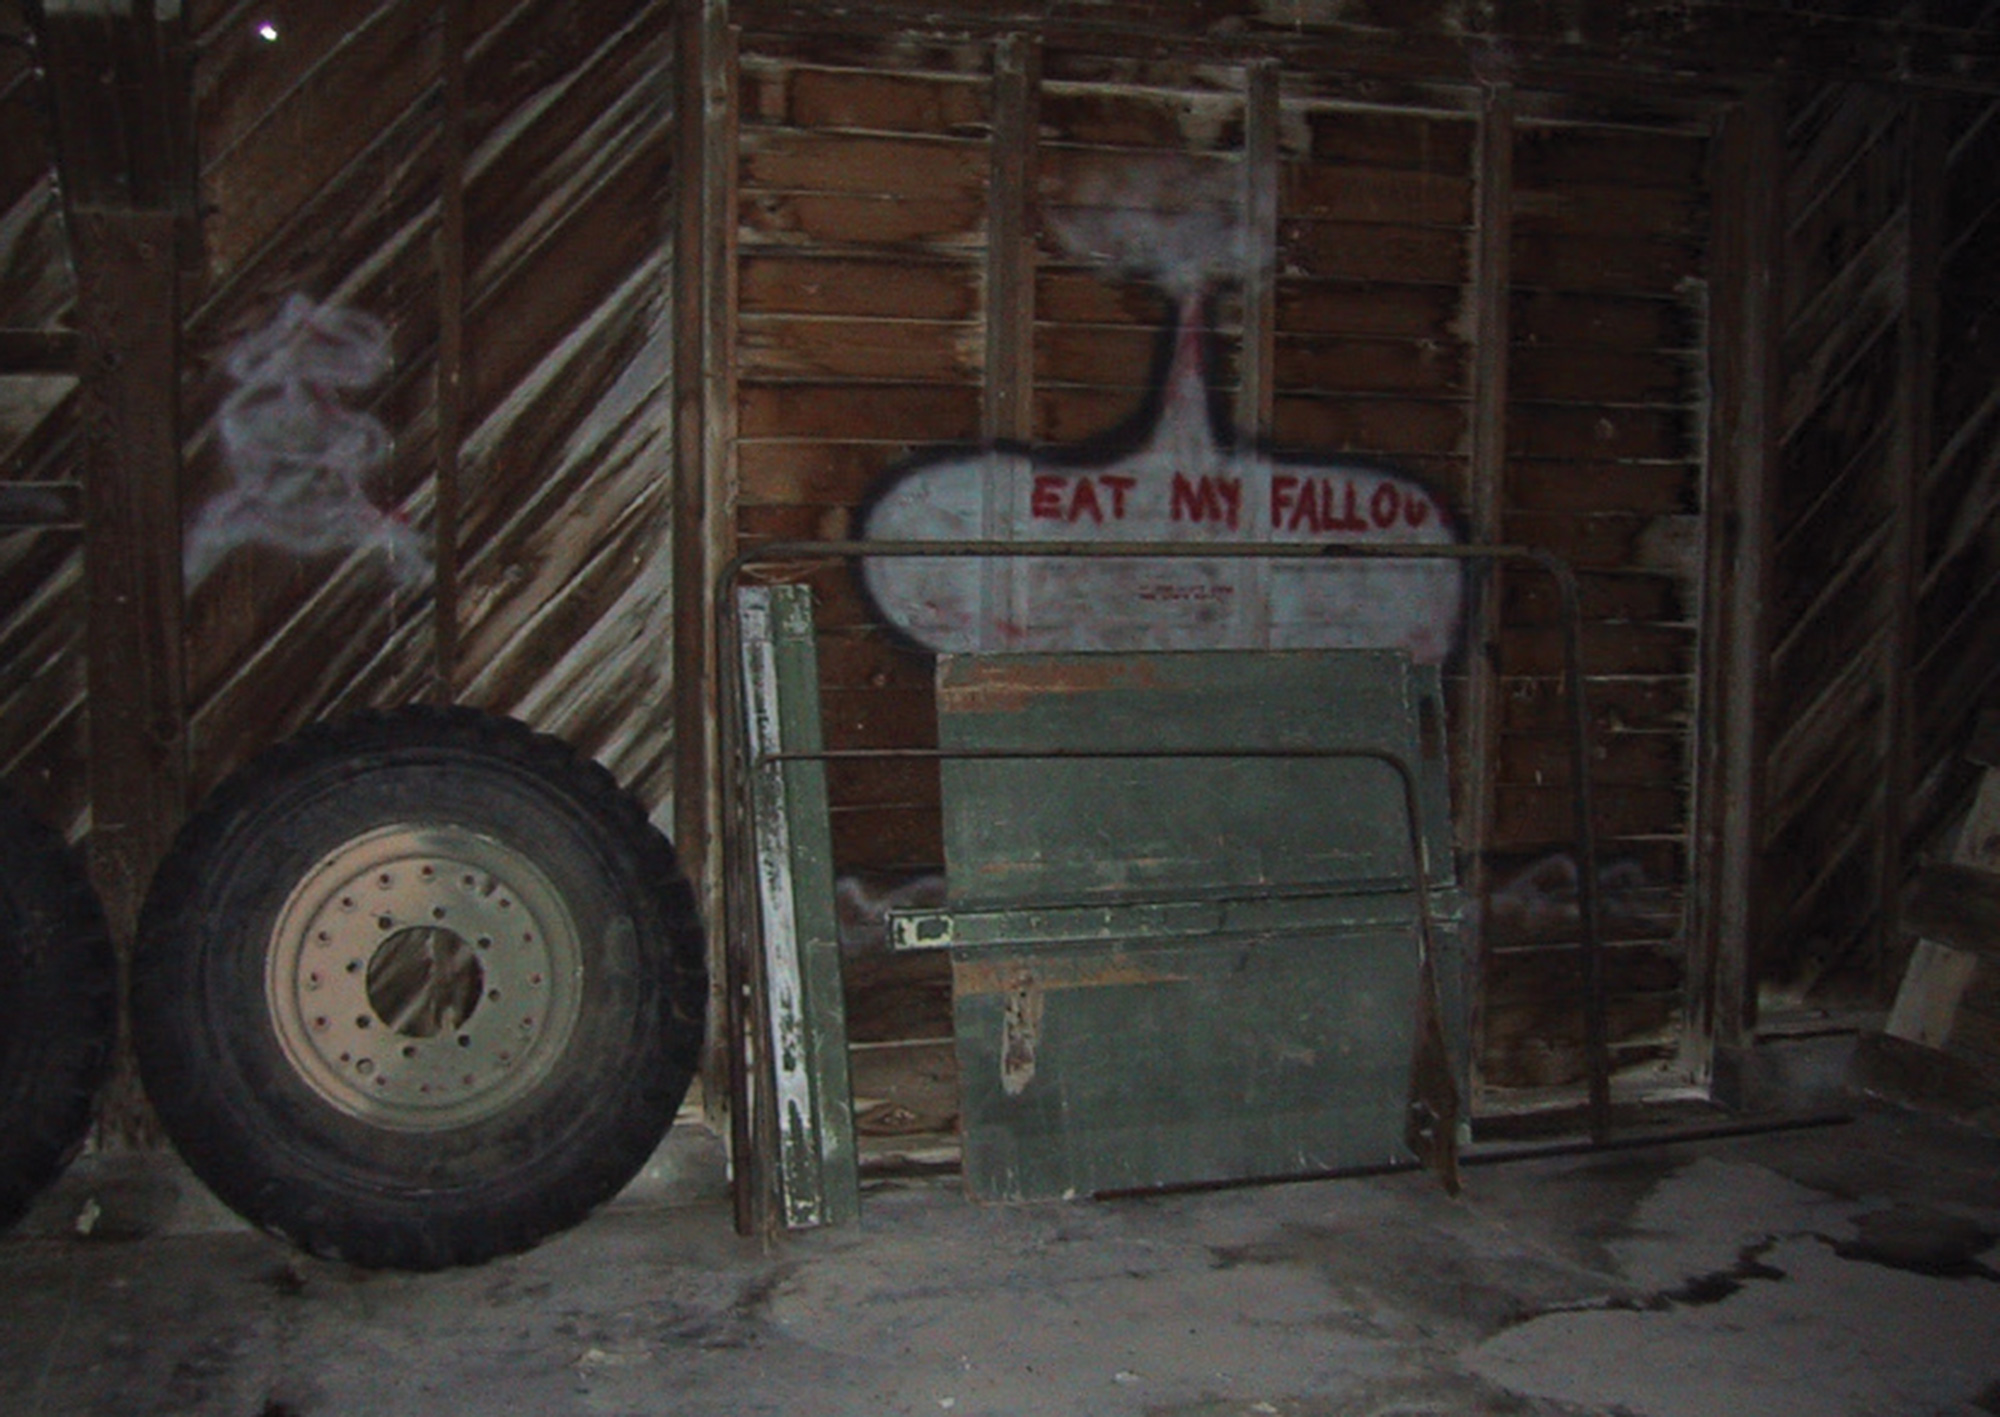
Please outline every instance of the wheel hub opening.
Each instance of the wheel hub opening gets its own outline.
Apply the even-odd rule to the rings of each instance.
[[[451,929],[428,925],[400,928],[383,939],[369,960],[366,972],[366,995],[371,1009],[397,1036],[426,1040],[460,1028],[472,1018],[485,994],[485,971],[475,946]]]

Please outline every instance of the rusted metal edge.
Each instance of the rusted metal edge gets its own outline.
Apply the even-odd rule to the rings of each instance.
[[[1613,1151],[1634,1151],[1648,1148],[1747,1138],[1850,1125],[1856,1116],[1848,1111],[1827,1111],[1800,1115],[1703,1124],[1635,1133],[1601,1141],[1569,1138],[1542,1143],[1475,1144],[1460,1152],[1461,1167],[1500,1165]],[[1166,1186],[1092,1192],[1092,1199],[1106,1201],[1166,1194],[1230,1190],[1259,1186],[1350,1179],[1399,1174],[1419,1169],[1419,1162],[1404,1162],[1345,1168],[1294,1175],[1182,1183]]]

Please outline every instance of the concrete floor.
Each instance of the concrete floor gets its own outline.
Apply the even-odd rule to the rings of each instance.
[[[859,1228],[787,1237],[770,1249],[734,1236],[720,1201],[675,1204],[644,1187],[531,1254],[429,1277],[363,1272],[306,1258],[219,1218],[182,1174],[156,1160],[86,1158],[0,1248],[0,1414],[210,1413],[246,1417],[533,1417],[537,1414],[1152,1414],[1156,1417],[1332,1417],[1336,1414],[1615,1414],[1619,1417],[2000,1414],[2000,1148],[2000,1141],[1911,1114],[1872,1106],[1842,1127],[1472,1167],[1455,1201],[1420,1174],[1100,1203],[985,1208],[964,1201],[950,1181],[873,1187]]]

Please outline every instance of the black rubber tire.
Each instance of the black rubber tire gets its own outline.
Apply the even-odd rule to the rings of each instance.
[[[101,909],[79,861],[60,838],[5,793],[0,793],[0,1228],[16,1222],[38,1192],[59,1175],[87,1135],[96,1093],[106,1071],[116,1027],[116,965]]]
[[[133,1032],[142,1079],[169,1135],[197,1176],[244,1217],[315,1254],[370,1267],[424,1269],[475,1263],[526,1248],[580,1220],[637,1174],[668,1127],[698,1066],[706,995],[703,941],[693,898],[668,844],[603,768],[513,721],[461,709],[413,708],[318,726],[253,761],[220,787],[180,833],[143,910],[133,971]]]

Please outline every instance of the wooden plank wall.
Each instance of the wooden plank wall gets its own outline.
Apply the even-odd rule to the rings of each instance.
[[[1558,553],[1578,572],[1582,597],[1611,1039],[1613,1066],[1634,1077],[1672,1078],[1685,1040],[1689,983],[1686,941],[1696,649],[1700,618],[1703,399],[1707,241],[1706,125],[1634,114],[1630,125],[1544,118],[1525,102],[1514,132],[1506,460],[1501,492],[1501,539]],[[1552,947],[1579,939],[1558,616],[1547,578],[1512,572],[1505,578],[1499,646],[1500,731],[1489,771],[1495,782],[1485,1011],[1488,1078],[1515,1085],[1572,1083],[1583,1069],[1583,970],[1574,952]]]
[[[1937,172],[1941,190],[1933,202],[1928,252],[1937,278],[1924,294],[1913,333],[1927,343],[1931,380],[1910,390],[1929,397],[1929,428],[1923,432],[1914,512],[1909,657],[1911,767],[1906,779],[1911,798],[1901,814],[1904,861],[1914,864],[1919,853],[1949,854],[1939,837],[1969,803],[1979,772],[1964,756],[1978,713],[2000,701],[2000,519],[2000,272],[1991,258],[2000,234],[2000,103],[1989,95],[1933,100],[1925,121],[1928,171]],[[1891,976],[1901,957],[1890,954]]]
[[[0,776],[42,816],[76,840],[88,826],[84,714],[84,623],[80,469],[82,456],[76,376],[75,281],[54,173],[48,123],[24,8],[18,0],[0,0],[0,480],[13,487],[48,485],[54,500],[32,517],[68,525],[0,527]]]
[[[1772,1018],[1799,1007],[1868,1007],[1886,1002],[1904,959],[1895,908],[1907,872],[1964,805],[1971,776],[1960,755],[1974,715],[2000,684],[2000,638],[1992,634],[2000,577],[1995,551],[1996,469],[1993,446],[1995,285],[1985,255],[1994,230],[1995,115],[1991,99],[1932,97],[1858,83],[1799,89],[1787,106],[1779,453],[1774,471],[1765,819],[1757,872],[1762,928],[1754,981]]]
[[[389,445],[386,457],[328,505],[354,529],[341,545],[303,550],[234,524],[211,568],[190,567],[188,642],[195,791],[298,724],[342,710],[428,698],[466,702],[524,717],[603,760],[665,820],[671,792],[670,467],[671,6],[646,2],[407,3],[294,10],[278,16],[223,2],[196,7],[196,127],[208,208],[202,276],[187,300],[185,504],[197,530],[256,481],[230,446],[225,411],[256,384],[230,358],[299,298],[340,312],[387,346],[380,377],[305,384],[352,429],[370,419]],[[279,398],[287,387],[268,378],[255,398]]]
[[[1173,305],[1160,288],[1064,239],[1079,215],[1158,228],[1262,186],[1274,194],[1268,314],[1246,306],[1241,280],[1218,285],[1219,393],[1280,447],[1389,458],[1419,474],[1467,524],[1480,504],[1498,509],[1492,533],[1569,556],[1584,572],[1588,668],[1597,705],[1600,825],[1611,870],[1615,1064],[1635,1077],[1673,1074],[1687,1017],[1684,927],[1698,602],[1708,118],[1704,110],[1524,93],[1500,135],[1509,161],[1480,164],[1488,98],[1478,86],[1368,85],[1338,74],[1121,51],[1055,35],[875,39],[747,24],[740,41],[738,531],[742,541],[843,534],[885,470],[922,449],[974,443],[996,426],[987,358],[997,348],[993,230],[1025,230],[1034,254],[1018,318],[1027,328],[1025,435],[1045,446],[1093,439],[1129,420],[1146,398]],[[1582,992],[1558,626],[1551,589],[1526,572],[1507,576],[1490,688],[1499,706],[1484,788],[1492,820],[1466,823],[1468,845],[1488,847],[1492,884],[1482,1070],[1497,1088],[1567,1087],[1582,1078]],[[924,746],[934,731],[930,660],[898,646],[838,571],[818,573],[828,746]],[[941,859],[934,778],[910,767],[835,772],[836,858],[855,873],[934,870]],[[1009,192],[993,139],[1009,46],[1029,45],[1031,140],[1019,192]],[[1275,74],[1275,128],[1262,177],[1245,173],[1259,74]],[[1474,412],[1493,392],[1505,468],[1474,469]],[[1497,262],[1478,256],[1481,171],[1506,186],[1486,208],[1505,214]],[[1478,302],[1491,289],[1507,316],[1481,325]],[[1452,666],[1462,709],[1472,656]]]

